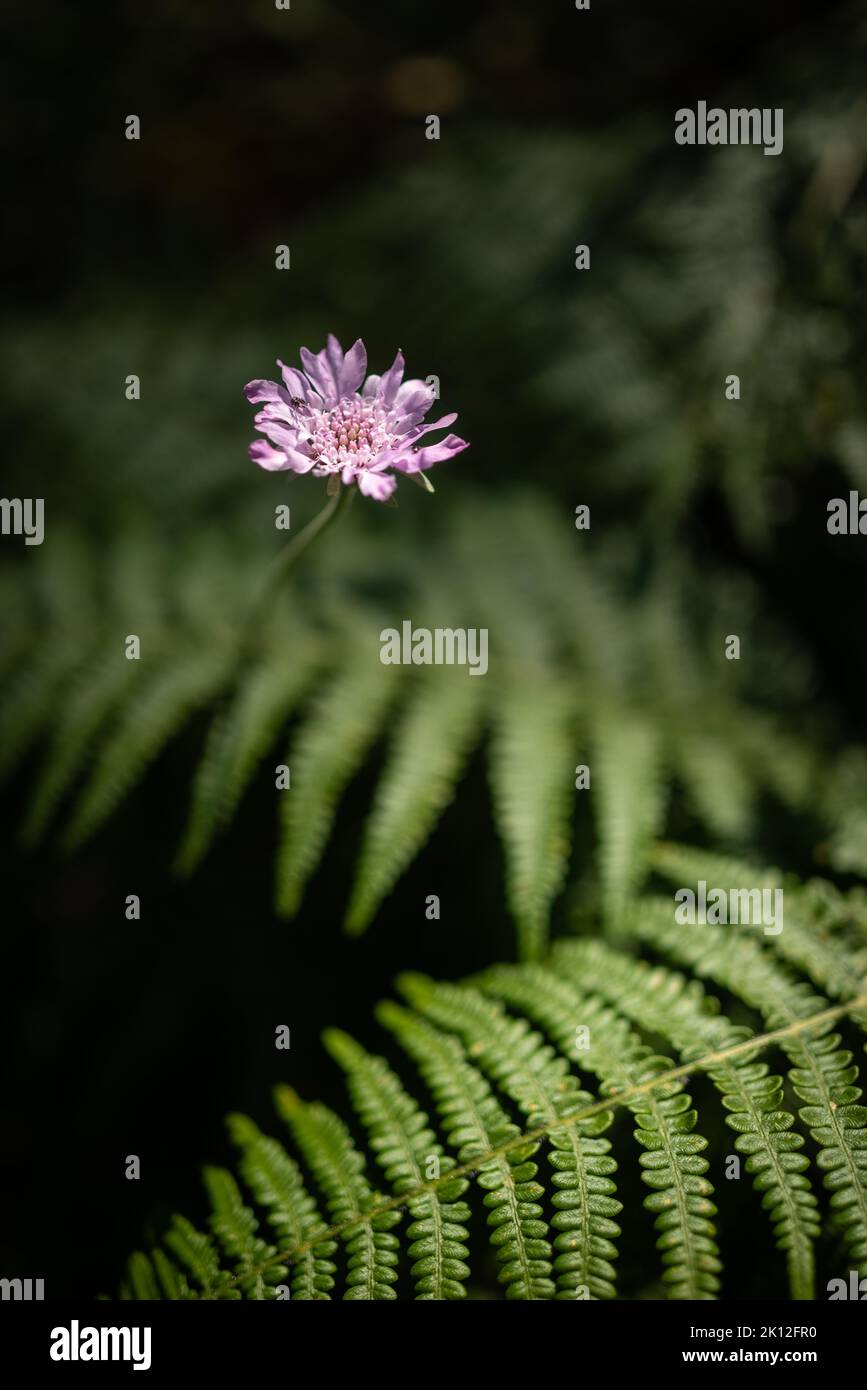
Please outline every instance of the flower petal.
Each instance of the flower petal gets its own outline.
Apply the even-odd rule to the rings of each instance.
[[[396,434],[408,434],[411,442],[425,434],[440,428],[444,428],[454,423],[457,418],[457,413],[453,412],[445,415],[433,422],[423,423],[419,420],[417,413],[403,417],[394,423],[393,428]]]
[[[364,379],[367,367],[367,356],[366,349],[362,340],[358,338],[344,358],[339,375],[339,388],[342,396],[351,396],[356,392]]]
[[[299,398],[308,404],[315,403],[317,397],[306,378],[302,373],[295,369],[287,366],[279,358],[276,364],[280,367],[285,386],[290,398]]]
[[[436,398],[433,389],[420,379],[409,379],[401,384],[396,394],[394,402],[394,409],[401,414],[418,409],[427,410]]]
[[[249,402],[256,403],[267,401],[273,401],[279,399],[280,388],[276,382],[263,379],[256,379],[246,384],[244,388],[244,394]]]
[[[469,446],[468,442],[450,433],[446,438],[439,442],[425,447],[393,460],[392,466],[406,474],[424,470],[441,461],[451,458]]]
[[[382,378],[379,384],[379,395],[387,409],[392,406],[403,377],[405,364],[402,352],[399,349],[392,365]]]
[[[267,441],[259,439],[251,443],[248,451],[250,459],[267,471],[276,471],[283,470],[289,467],[286,453],[280,450],[275,450]]]
[[[326,404],[331,405],[336,404],[338,397],[338,387],[326,349],[314,356],[306,347],[301,347],[300,354],[305,373]]]
[[[396,480],[392,474],[376,473],[366,469],[360,469],[356,476],[359,489],[361,493],[378,501],[386,501],[394,491],[396,486]]]

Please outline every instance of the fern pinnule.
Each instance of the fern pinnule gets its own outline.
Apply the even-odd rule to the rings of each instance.
[[[350,1095],[369,1136],[370,1147],[388,1185],[397,1195],[423,1187],[435,1170],[437,1178],[453,1169],[455,1161],[445,1154],[428,1121],[386,1062],[371,1055],[344,1032],[330,1028],[323,1036],[324,1045],[347,1073]],[[471,1209],[460,1198],[469,1185],[465,1179],[457,1178],[451,1185],[408,1198],[409,1223],[406,1233],[417,1300],[460,1300],[466,1296],[464,1285],[469,1275],[466,1221]]]
[[[446,805],[450,802],[469,750],[477,738],[483,707],[482,682],[460,669],[431,667],[418,678],[408,695],[395,732],[366,826],[345,924],[352,935],[364,931],[401,873],[425,842]]]
[[[803,886],[791,881],[783,890],[785,902],[785,925],[773,938],[773,948],[776,953],[810,978],[833,998],[852,998],[863,990],[867,973],[867,963],[859,952],[860,942],[851,943],[833,932],[835,917],[847,923],[860,906],[853,894],[843,895],[828,882],[815,880]],[[747,862],[678,844],[666,843],[657,845],[651,862],[662,876],[676,883],[704,878],[709,892],[720,888],[726,892],[750,883],[752,889],[781,888],[786,880],[780,870],[757,867]]]
[[[514,1101],[531,1125],[569,1115],[593,1102],[593,1096],[580,1089],[566,1062],[524,1020],[512,1018],[494,1000],[467,986],[438,984],[420,975],[403,975],[396,982],[413,1007],[440,1026],[457,1033],[482,1071]],[[548,1161],[554,1170],[552,1202],[557,1211],[550,1224],[558,1232],[553,1245],[558,1300],[614,1298],[617,1248],[613,1242],[621,1233],[614,1219],[622,1209],[613,1179],[617,1164],[610,1155],[611,1143],[604,1135],[613,1117],[604,1111],[549,1137]]]
[[[281,833],[277,859],[277,911],[290,918],[297,911],[308,878],[318,864],[329,835],[340,795],[378,736],[396,692],[399,677],[394,667],[380,663],[377,648],[372,653],[360,643],[352,658],[319,696],[297,732],[285,760],[290,769],[291,791],[281,799]]]
[[[609,930],[619,936],[624,932],[627,910],[643,882],[653,844],[660,829],[665,806],[665,789],[660,766],[661,748],[659,736],[650,720],[609,708],[599,712],[593,726],[591,749],[593,804],[598,829],[600,874],[604,917]]]
[[[291,1265],[290,1296],[296,1301],[327,1301],[334,1286],[335,1265],[332,1258],[337,1246],[333,1239],[316,1240],[327,1228],[314,1200],[306,1190],[300,1169],[281,1144],[261,1132],[251,1120],[240,1114],[229,1115],[228,1123],[233,1140],[240,1150],[239,1172],[255,1198],[267,1213],[269,1224],[281,1242],[281,1248],[300,1247],[300,1252]]]
[[[867,1269],[867,1108],[856,1104],[862,1092],[855,1084],[859,1074],[849,1051],[841,1047],[841,1035],[831,1032],[832,1024],[825,1024],[811,1036],[803,1031],[780,1044],[793,1065],[788,1074],[794,1091],[805,1104],[798,1113],[820,1150],[816,1161],[824,1173],[824,1187],[833,1192],[832,1205],[852,1255]],[[645,945],[721,985],[763,1015],[768,1027],[781,1028],[826,1010],[827,1002],[754,940],[731,934],[729,928],[705,923],[698,932],[686,932],[675,923],[671,901],[651,898],[637,907],[634,932]]]
[[[794,1131],[795,1117],[782,1108],[784,1079],[770,1072],[767,1064],[740,1052],[737,1057],[708,1068],[708,1075],[723,1098],[727,1125],[737,1133],[734,1148],[747,1156],[745,1166],[762,1198],[779,1246],[787,1256],[791,1298],[802,1300],[814,1298],[815,1263],[813,1245],[820,1232],[818,1205],[807,1176],[810,1160],[802,1153],[804,1138]],[[715,997],[706,995],[699,983],[667,970],[630,958],[598,941],[560,942],[553,953],[553,964],[585,989],[601,995],[644,1029],[672,1041],[684,1060],[735,1047],[751,1036],[749,1029],[732,1024],[721,1014]]]
[[[643,1200],[646,1208],[655,1214],[664,1271],[662,1279],[673,1299],[709,1299],[717,1295],[721,1265],[715,1237],[713,1187],[707,1178],[706,1141],[695,1129],[698,1117],[681,1080],[673,1079],[669,1086],[649,1091],[626,1103],[636,1116],[635,1140],[646,1151],[641,1155],[642,1179],[654,1191]],[[542,966],[512,967],[496,967],[480,978],[481,987],[506,1003],[518,1007],[545,1028],[557,1045],[580,1065],[600,1078],[606,1096],[663,1075],[672,1066],[670,1059],[655,1055],[613,1010]],[[590,1045],[582,1048],[576,1041],[580,1029]]]
[[[210,1220],[211,1229],[223,1253],[231,1263],[233,1276],[243,1297],[252,1301],[265,1301],[267,1287],[279,1283],[288,1273],[287,1265],[274,1262],[275,1247],[257,1236],[258,1222],[254,1210],[245,1205],[239,1188],[231,1172],[223,1168],[206,1167],[203,1174],[204,1182],[210,1198],[212,1210]]]
[[[508,902],[517,925],[520,957],[537,960],[545,950],[551,906],[564,880],[570,851],[575,757],[574,720],[563,690],[541,673],[508,683],[494,698],[489,774],[497,824],[505,851]]]
[[[103,655],[85,669],[76,673],[71,690],[54,730],[34,788],[21,833],[24,843],[32,846],[43,836],[60,803],[84,768],[94,742],[139,677],[135,662],[124,660],[122,653],[109,656]]]
[[[164,1243],[193,1281],[195,1287],[191,1292],[191,1298],[209,1300],[218,1298],[236,1301],[243,1297],[241,1290],[236,1288],[230,1272],[221,1268],[219,1256],[211,1237],[200,1231],[184,1217],[176,1214],[164,1239]]]
[[[282,650],[269,652],[250,670],[242,674],[228,706],[214,718],[196,775],[186,830],[178,853],[177,864],[179,871],[190,874],[204,857],[219,830],[229,822],[249,780],[312,679],[317,667],[317,648],[311,639],[297,633]]]
[[[753,824],[755,797],[755,783],[745,763],[737,757],[723,729],[707,732],[676,729],[670,740],[672,763],[698,818],[725,843],[749,837]]]
[[[534,1300],[551,1298],[555,1291],[548,1227],[539,1202],[545,1190],[536,1180],[538,1142],[530,1141],[506,1153],[497,1153],[498,1146],[520,1134],[478,1070],[468,1062],[458,1038],[441,1032],[408,1010],[386,1002],[377,1009],[377,1017],[415,1061],[432,1094],[449,1143],[456,1151],[459,1164],[478,1160],[477,1183],[485,1191],[484,1204],[488,1211],[487,1222],[499,1267],[498,1276],[508,1299]]]
[[[332,1111],[318,1103],[304,1103],[289,1087],[281,1086],[276,1091],[277,1108],[289,1125],[297,1144],[324,1194],[331,1221],[340,1230],[347,1257],[347,1300],[394,1301],[399,1241],[391,1232],[401,1221],[401,1214],[393,1210],[371,1215],[380,1199],[367,1182],[364,1156],[357,1150],[345,1125]]]
[[[168,651],[161,653],[163,659],[130,664],[144,667],[140,674],[142,689],[131,698],[100,749],[90,776],[77,800],[63,834],[63,844],[69,850],[78,847],[107,819],[132,785],[139,780],[162,747],[194,711],[208,704],[221,690],[230,677],[234,654],[232,644],[212,646],[190,645],[170,661]],[[117,662],[126,661],[123,652],[118,651]],[[150,665],[157,665],[156,672],[149,669]]]

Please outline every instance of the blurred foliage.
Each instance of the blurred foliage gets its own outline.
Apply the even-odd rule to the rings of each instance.
[[[721,844],[746,850],[757,833],[757,807],[765,792],[813,825],[815,802],[824,803],[827,834],[842,814],[835,775],[827,773],[831,731],[809,704],[813,683],[806,661],[766,617],[751,582],[725,575],[687,581],[682,562],[671,556],[641,585],[580,555],[582,533],[531,493],[493,499],[465,490],[459,503],[425,497],[425,505],[445,507],[445,538],[420,550],[411,517],[386,548],[352,517],[312,554],[309,571],[261,613],[255,607],[264,561],[258,508],[229,525],[197,530],[179,559],[152,531],[122,532],[98,559],[74,537],[55,536],[29,593],[18,577],[8,653],[18,667],[0,706],[0,738],[6,768],[50,732],[23,834],[34,843],[56,817],[65,847],[76,848],[113,815],[165,744],[197,710],[216,710],[200,757],[178,865],[188,872],[197,867],[253,778],[273,787],[276,765],[289,766],[292,788],[275,792],[282,828],[277,854],[276,904],[281,913],[296,914],[307,881],[320,862],[344,788],[387,732],[388,752],[363,836],[347,926],[362,931],[434,828],[484,727],[491,725],[491,788],[506,857],[506,890],[524,956],[544,953],[550,910],[568,866],[578,765],[590,767],[603,913],[613,930],[623,924],[644,876],[653,839],[663,827],[670,785],[676,780],[699,824]],[[489,630],[488,674],[473,678],[467,666],[408,670],[380,664],[380,632],[403,624],[407,614],[421,627]],[[725,660],[727,629],[736,626],[749,660]],[[141,660],[125,658],[128,634],[140,638]],[[285,727],[300,705],[303,715],[287,744]]]

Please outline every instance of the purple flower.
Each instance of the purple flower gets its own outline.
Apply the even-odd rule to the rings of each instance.
[[[455,422],[456,414],[447,414],[431,424],[423,421],[435,398],[433,390],[421,380],[403,381],[404,359],[400,350],[385,376],[367,375],[367,352],[360,338],[345,355],[335,336],[329,334],[326,347],[315,356],[303,347],[300,352],[304,372],[279,364],[284,384],[256,379],[244,388],[249,402],[263,405],[255,417],[256,428],[266,437],[250,444],[250,458],[266,470],[286,470],[318,476],[338,476],[345,486],[357,482],[360,492],[379,501],[387,501],[398,482],[392,471],[417,474],[469,447],[466,441],[450,433],[437,443],[419,444],[421,437]]]

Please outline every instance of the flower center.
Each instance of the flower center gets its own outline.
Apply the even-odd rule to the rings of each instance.
[[[357,398],[342,400],[328,411],[314,411],[309,425],[311,434],[309,445],[319,465],[333,473],[350,464],[360,468],[369,465],[392,441],[392,437],[375,402],[368,402]]]

